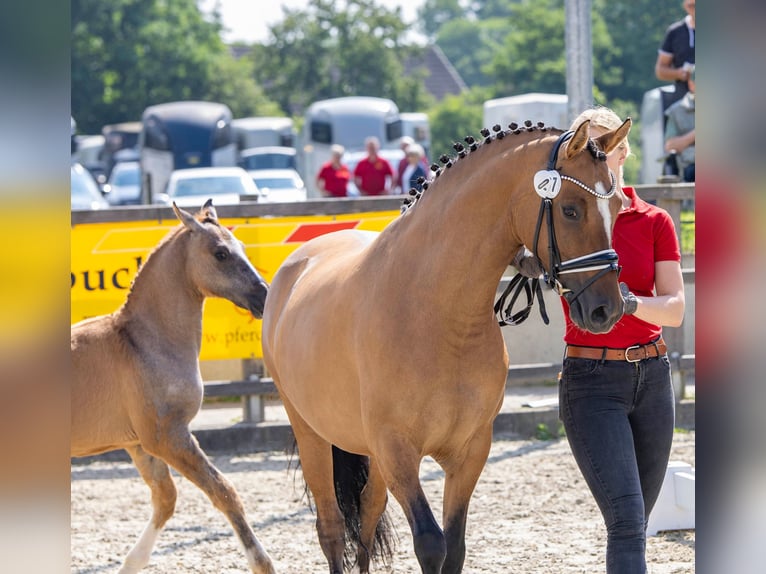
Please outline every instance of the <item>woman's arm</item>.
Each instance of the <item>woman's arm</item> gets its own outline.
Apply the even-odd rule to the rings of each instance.
[[[679,327],[682,322],[685,309],[685,300],[683,280],[680,263],[673,261],[660,261],[655,263],[655,297],[646,297],[636,296],[638,306],[634,315],[643,320],[656,325],[675,327]]]

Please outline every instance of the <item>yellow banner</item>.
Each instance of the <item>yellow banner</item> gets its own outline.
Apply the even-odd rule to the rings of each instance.
[[[179,222],[172,220],[76,224],[71,231],[71,322],[76,323],[84,319],[113,312],[124,303],[136,273],[142,263],[161,240]],[[248,218],[221,218],[221,223],[231,228],[236,237],[244,243],[248,257],[267,282],[271,281],[282,261],[301,244],[313,237],[341,229],[382,230],[398,215],[398,210],[325,216],[308,216]],[[261,321],[256,319],[248,312],[223,299],[211,298],[206,301],[203,316],[203,330],[200,360],[258,358],[262,357],[261,338]]]

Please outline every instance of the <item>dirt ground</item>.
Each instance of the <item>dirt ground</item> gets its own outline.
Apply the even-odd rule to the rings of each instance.
[[[577,468],[565,439],[548,441],[503,439],[494,441],[486,467],[474,493],[468,519],[465,573],[541,574],[592,573],[604,571],[605,535],[601,516]],[[130,462],[99,462],[71,467],[71,573],[84,574],[118,572],[122,560],[141,533],[151,513],[149,491]],[[250,522],[281,573],[324,573],[328,570],[316,538],[313,514],[302,498],[302,478],[288,468],[288,456],[280,451],[247,455],[210,457],[215,465],[233,482],[244,502]],[[192,483],[175,474],[179,493],[176,511],[159,538],[150,564],[141,572],[227,574],[248,572],[246,561],[228,522]],[[662,532],[647,539],[649,574],[694,573],[695,531]],[[391,497],[388,507],[400,538],[390,571],[402,573],[419,573],[408,526],[398,503]],[[420,476],[436,517],[441,517],[442,471],[431,459],[424,459]],[[695,464],[695,434],[676,432],[671,459]],[[372,572],[387,572],[379,565]]]

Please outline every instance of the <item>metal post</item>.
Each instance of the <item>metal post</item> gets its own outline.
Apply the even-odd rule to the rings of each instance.
[[[585,109],[593,105],[593,75],[591,29],[591,0],[565,0],[565,41],[566,63],[566,86],[568,98],[568,114],[570,123]]]

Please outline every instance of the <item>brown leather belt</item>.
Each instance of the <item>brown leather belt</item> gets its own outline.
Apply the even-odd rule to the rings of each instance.
[[[582,358],[600,360],[611,360],[633,362],[637,362],[648,358],[652,358],[664,355],[667,351],[667,347],[663,339],[661,338],[656,341],[645,345],[638,345],[632,346],[626,349],[618,349],[567,345],[566,350],[565,357],[570,358]]]

